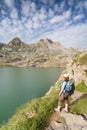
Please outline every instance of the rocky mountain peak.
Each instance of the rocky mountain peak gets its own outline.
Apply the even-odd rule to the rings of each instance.
[[[51,43],[55,43],[50,39],[46,38],[44,39],[40,39],[41,42]]]
[[[21,40],[17,37],[15,38],[9,42],[9,45],[15,45],[15,46],[19,45],[19,47],[22,43]]]
[[[23,42],[17,37],[13,39],[8,43],[8,46],[14,50],[16,50],[20,49],[23,44]]]

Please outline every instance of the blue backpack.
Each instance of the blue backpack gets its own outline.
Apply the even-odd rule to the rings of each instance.
[[[70,81],[67,81],[64,89],[66,93],[67,92],[70,96],[71,95],[73,94],[75,89],[74,82]]]
[[[64,91],[62,92],[67,92],[69,94],[67,95],[71,95],[74,94],[75,86],[74,87],[74,82],[70,81],[66,81],[66,86],[65,84]],[[63,81],[60,85],[61,88],[63,83]]]

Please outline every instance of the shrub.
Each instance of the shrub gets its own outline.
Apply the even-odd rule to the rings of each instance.
[[[79,61],[81,64],[87,64],[87,54],[86,54],[80,58]]]
[[[87,113],[87,97],[85,97],[81,99],[72,106],[70,111],[78,114],[83,114]]]
[[[84,82],[83,80],[82,82],[77,85],[75,89],[78,91],[83,92],[87,92],[87,87]]]

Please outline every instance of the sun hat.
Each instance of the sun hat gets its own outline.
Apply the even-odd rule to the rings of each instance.
[[[62,75],[64,76],[62,77],[68,78],[69,76],[69,74],[67,73]]]

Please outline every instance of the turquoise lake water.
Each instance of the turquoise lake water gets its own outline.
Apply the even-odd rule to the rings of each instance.
[[[9,67],[0,67],[0,124],[3,124],[5,122],[16,112],[17,108],[29,101],[35,98],[41,97],[45,95],[45,94],[49,89],[58,79],[58,78],[63,70],[64,69],[58,68],[27,68]]]

